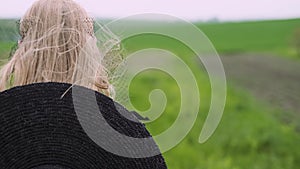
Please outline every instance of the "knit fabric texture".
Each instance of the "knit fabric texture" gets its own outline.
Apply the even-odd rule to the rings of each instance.
[[[122,156],[108,151],[90,138],[83,128],[74,109],[74,101],[72,95],[72,89],[67,91],[72,84],[64,83],[48,82],[50,83],[35,83],[27,85],[15,87],[0,93],[0,169],[166,169],[167,167],[161,153],[157,155],[147,157],[135,158]],[[121,105],[115,102],[110,98],[102,94],[84,87],[78,86],[83,91],[94,92],[99,111],[109,125],[119,133],[134,138],[149,138],[153,141],[137,148],[140,150],[153,151],[159,151],[158,147],[143,123],[139,122],[136,116]],[[87,112],[84,119],[89,122],[91,128],[97,128],[98,123],[94,117],[89,114],[91,108],[90,104],[90,98],[83,93],[79,94],[80,100],[85,100],[80,104],[81,108]],[[128,146],[122,139],[102,138],[108,146],[113,143],[116,144],[130,153],[133,147]],[[62,99],[61,97],[64,92],[66,92]]]

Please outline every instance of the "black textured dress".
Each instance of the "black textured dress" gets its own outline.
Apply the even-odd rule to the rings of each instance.
[[[0,169],[166,169],[167,167],[158,147],[143,124],[138,121],[135,115],[108,97],[95,91],[83,87],[77,86],[77,91],[67,90],[72,84],[48,82],[50,83],[37,83],[15,87],[0,93]],[[106,121],[100,124],[99,119],[99,115]],[[139,140],[136,145],[132,141],[133,138]],[[95,101],[98,110],[91,104]],[[114,134],[110,129],[120,134]],[[88,96],[92,93],[94,97]],[[123,138],[132,138],[127,140]]]

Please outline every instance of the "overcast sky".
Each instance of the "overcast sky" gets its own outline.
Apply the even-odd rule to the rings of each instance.
[[[237,20],[260,19],[269,19],[292,18],[300,17],[300,0],[105,0],[74,0],[83,6],[92,16],[107,17],[112,17],[117,18],[127,16],[134,14],[147,13],[160,13],[167,14],[189,20],[207,20],[213,18],[217,18],[221,20]],[[2,2],[0,8],[0,18],[11,17],[21,17],[35,0],[7,0],[6,2]]]

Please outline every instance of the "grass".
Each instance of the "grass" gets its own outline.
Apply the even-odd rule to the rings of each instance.
[[[234,53],[253,52],[268,53],[293,58],[299,57],[296,51],[293,40],[294,40],[295,31],[300,28],[300,19],[291,19],[289,20],[261,21],[256,21],[236,23],[222,23],[202,24],[198,24],[198,26],[209,38],[215,46],[219,53]]]
[[[295,132],[293,127],[282,123],[273,115],[280,111],[271,108],[255,100],[251,95],[244,91],[237,90],[231,84],[229,87],[225,112],[221,122],[218,128],[210,140],[204,144],[200,144],[197,142],[209,105],[208,100],[210,99],[209,84],[203,72],[198,72],[201,77],[197,80],[200,84],[201,98],[203,101],[201,105],[199,117],[190,133],[185,138],[181,143],[170,151],[164,154],[169,168],[174,169],[243,169],[254,169],[252,168],[263,169],[273,168],[282,169],[296,169],[300,164],[300,139],[299,135]],[[134,105],[141,110],[145,110],[151,105],[147,104],[148,95],[150,90],[158,86],[165,91],[169,98],[179,98],[178,86],[171,78],[167,78],[165,74],[160,74],[157,72],[145,72],[145,74],[137,77],[133,82],[131,90]],[[178,112],[179,104],[178,99],[167,99],[169,101],[163,116],[158,120],[146,126],[150,131],[154,135],[163,131],[173,123]],[[155,87],[148,81],[155,82]]]
[[[283,169],[299,167],[299,136],[293,130],[293,128],[282,124],[272,116],[272,110],[262,105],[251,98],[248,94],[230,89],[228,93],[227,106],[222,120],[218,129],[210,140],[206,143],[201,145],[197,141],[202,122],[200,118],[191,132],[180,145],[165,154],[169,166],[176,169],[183,168],[190,169],[188,168],[202,169],[206,168],[217,169],[251,169],[256,168],[261,169],[274,168]],[[153,126],[152,130],[156,130]],[[155,127],[158,128],[159,124]]]
[[[202,126],[207,114],[210,103],[210,83],[205,71],[199,69],[198,63],[193,62],[192,52],[180,43],[175,42],[165,43],[169,41],[161,37],[150,35],[136,37],[125,41],[125,46],[132,52],[145,48],[154,47],[164,48],[187,57],[183,58],[191,67],[196,77],[201,95],[201,105],[198,118],[192,130],[179,145],[164,154],[169,168],[174,169],[267,169],[271,168],[282,169],[296,169],[300,164],[300,136],[295,130],[294,126],[282,123],[277,115],[282,114],[281,110],[273,108],[269,105],[258,101],[246,91],[235,87],[233,84],[229,83],[226,106],[222,120],[218,128],[212,137],[205,144],[199,144],[198,141]],[[156,121],[146,125],[150,132],[154,135],[161,133],[171,126],[177,117],[180,103],[180,90],[174,79],[166,74],[158,71],[150,70],[139,74],[133,81],[130,87],[131,100],[136,108],[141,111],[146,110],[151,106],[148,100],[149,93],[154,89],[158,88],[163,90],[167,96],[168,104],[162,116]],[[157,41],[156,44],[151,42]]]
[[[10,52],[12,47],[13,47],[15,43],[11,42],[0,42],[0,59],[3,59],[8,58]]]
[[[129,53],[142,49],[152,47],[160,48],[172,51],[183,59],[189,65],[196,77],[201,95],[201,106],[199,111],[199,115],[191,131],[180,144],[163,154],[170,169],[274,169],[298,169],[300,165],[300,134],[295,132],[294,126],[282,123],[276,114],[282,114],[281,110],[276,109],[271,106],[256,100],[248,92],[235,87],[233,84],[229,83],[228,89],[226,106],[222,120],[218,128],[212,137],[205,144],[199,144],[198,140],[210,103],[210,85],[206,72],[199,68],[199,64],[194,59],[193,53],[185,46],[180,43],[164,37],[152,35],[143,35],[134,37],[125,41],[124,46]],[[204,31],[214,44],[219,52],[224,53],[247,52],[268,52],[291,57],[296,57],[290,52],[291,48],[289,43],[293,30],[297,27],[300,20],[290,20],[286,21],[277,21],[234,23],[208,24],[200,24],[199,27]],[[135,107],[140,111],[147,110],[150,106],[148,99],[149,93],[154,89],[160,88],[165,92],[168,102],[163,114],[159,119],[152,123],[146,125],[150,132],[154,135],[161,133],[171,125],[177,117],[180,103],[180,90],[174,79],[161,71],[150,70],[141,73],[135,77],[130,86],[130,96]],[[0,42],[0,55],[6,56],[13,42]]]

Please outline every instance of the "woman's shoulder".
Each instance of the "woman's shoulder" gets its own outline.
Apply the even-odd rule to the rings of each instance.
[[[49,82],[50,83],[38,83],[15,87],[0,93],[0,155],[1,153],[0,162],[3,167],[12,166],[15,168],[22,168],[24,164],[24,156],[27,159],[35,159],[35,163],[42,163],[46,160],[59,163],[62,159],[81,168],[116,168],[142,168],[146,169],[159,168],[166,168],[164,160],[160,152],[158,147],[143,123],[141,123],[135,114],[129,111],[124,107],[110,98],[102,94],[87,88],[70,84]]]

